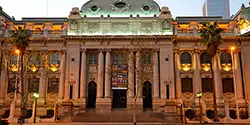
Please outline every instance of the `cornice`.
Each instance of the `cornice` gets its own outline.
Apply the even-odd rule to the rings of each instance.
[[[63,36],[61,37],[66,39],[64,40],[130,40],[135,39],[150,40],[166,39],[172,39],[176,37],[173,35],[155,35],[145,36],[147,35],[143,36],[145,35],[133,36],[129,35],[127,36]]]
[[[65,39],[60,37],[37,37],[35,38],[36,37],[30,39],[32,44],[32,42],[36,42],[34,43],[38,42],[65,42]]]
[[[178,36],[173,40],[176,42],[197,42],[201,41],[201,40],[200,36]],[[222,36],[222,40],[225,41],[250,41],[250,37],[246,37],[234,36]]]

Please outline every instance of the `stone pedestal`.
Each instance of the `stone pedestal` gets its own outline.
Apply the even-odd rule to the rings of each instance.
[[[133,110],[134,106],[134,98],[128,98],[127,101],[127,110],[126,108],[127,112],[131,112],[132,113],[134,109]],[[141,98],[137,98],[136,103],[136,112],[143,112],[143,99]]]
[[[225,118],[224,117],[226,116],[225,107],[225,103],[221,103],[217,102],[218,116],[219,117]],[[223,102],[224,102],[224,101],[223,100]]]
[[[177,105],[173,102],[166,102],[164,111],[170,113],[175,113],[177,111],[176,106]]]
[[[79,101],[80,112],[86,112],[86,99],[84,98],[80,98]]]
[[[73,112],[72,114],[73,108],[73,103],[70,101],[63,101],[61,104],[60,120],[60,121],[67,122],[71,122],[73,117]]]
[[[153,108],[152,106],[153,109],[153,112],[161,112],[161,108],[162,102],[160,98],[153,98],[152,103]]]
[[[96,111],[99,112],[111,112],[112,104],[111,98],[97,98],[96,101]]]
[[[38,98],[37,102],[37,106],[44,106],[45,102],[45,99],[43,98]]]

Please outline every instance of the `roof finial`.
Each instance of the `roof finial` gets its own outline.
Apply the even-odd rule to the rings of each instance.
[[[244,9],[245,7],[244,3],[242,3],[241,9]]]

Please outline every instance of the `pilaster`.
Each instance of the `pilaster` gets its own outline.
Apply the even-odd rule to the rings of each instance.
[[[86,107],[86,95],[87,79],[87,74],[86,76],[87,70],[87,62],[86,53],[86,49],[84,49],[82,50],[81,61],[81,69],[80,84],[81,82],[80,87],[80,106],[82,110],[83,108],[83,111]]]
[[[59,100],[63,100],[63,98],[64,98],[66,94],[64,93],[66,93],[65,88],[65,80],[66,66],[66,54],[67,53],[63,52],[61,57],[60,68],[60,74],[59,89]]]

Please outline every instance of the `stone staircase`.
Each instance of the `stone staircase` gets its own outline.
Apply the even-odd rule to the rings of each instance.
[[[109,113],[104,113],[96,112],[92,110],[93,111],[88,111],[84,113],[80,113],[76,114],[73,120],[75,122],[132,122],[133,120],[133,114],[125,111],[123,110],[115,110]],[[136,114],[137,118],[137,122],[156,122],[173,123],[178,123],[182,122],[178,120],[178,117],[176,113],[154,113],[151,111],[147,111],[139,113]]]

